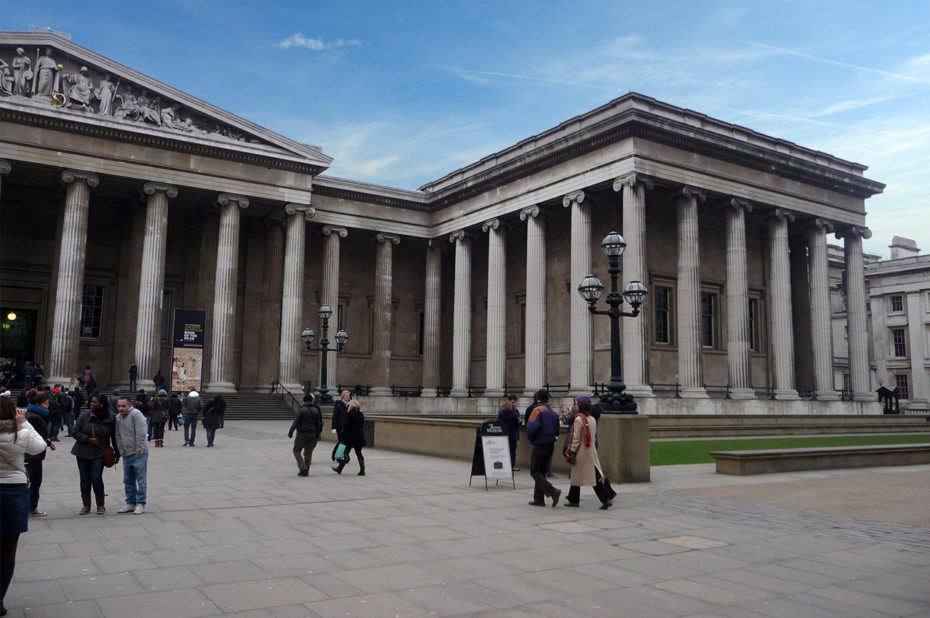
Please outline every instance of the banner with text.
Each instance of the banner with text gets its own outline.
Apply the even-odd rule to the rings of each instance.
[[[201,390],[202,385],[204,336],[205,324],[205,311],[200,310],[176,309],[174,317],[173,350],[171,381],[171,390],[184,393],[193,390]]]

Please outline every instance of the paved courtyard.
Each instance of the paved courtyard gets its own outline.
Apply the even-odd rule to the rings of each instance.
[[[614,508],[601,512],[591,489],[583,489],[581,509],[528,507],[532,485],[527,471],[517,472],[515,492],[510,485],[486,487],[479,476],[468,486],[470,463],[366,449],[367,476],[359,478],[354,460],[340,477],[328,468],[331,443],[318,446],[309,478],[298,477],[286,434],[288,422],[230,422],[218,435],[216,448],[207,449],[201,430],[196,448],[181,448],[182,432],[168,432],[165,449],[152,450],[149,465],[149,504],[145,515],[116,515],[123,495],[121,470],[103,472],[109,495],[107,515],[77,517],[80,501],[77,472],[68,437],[47,458],[40,506],[49,517],[30,520],[30,530],[21,539],[15,578],[5,601],[12,617],[185,617],[221,615],[250,617],[441,616],[627,616],[636,617],[789,616],[793,617],[930,616],[930,466],[785,474],[734,478],[715,475],[712,465],[652,468],[653,484],[619,486]],[[562,476],[554,482],[564,490],[569,484]]]

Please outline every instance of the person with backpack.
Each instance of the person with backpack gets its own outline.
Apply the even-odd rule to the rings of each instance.
[[[545,497],[551,497],[553,508],[557,505],[562,492],[555,488],[546,477],[546,466],[551,460],[555,443],[558,439],[560,429],[559,418],[549,405],[550,396],[547,389],[541,388],[533,395],[537,405],[530,414],[526,427],[526,435],[533,447],[531,454],[530,473],[535,483],[533,500],[528,503],[533,506],[545,506]]]

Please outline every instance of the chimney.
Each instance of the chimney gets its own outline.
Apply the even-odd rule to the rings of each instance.
[[[894,236],[890,245],[891,253],[891,259],[897,259],[915,256],[919,254],[920,251],[914,240],[897,236]]]

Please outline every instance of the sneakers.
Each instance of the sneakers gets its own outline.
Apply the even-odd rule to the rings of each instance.
[[[37,518],[40,517],[44,517],[48,514],[46,512],[38,510],[34,510],[29,513],[30,518],[31,517]]]
[[[552,497],[553,502],[552,503],[552,507],[554,508],[556,507],[558,503],[562,493],[561,490],[556,489]]]
[[[140,503],[136,505],[134,510],[134,514],[139,515],[144,513],[145,511],[145,504],[141,503]]]
[[[118,510],[118,513],[123,514],[121,513],[125,513],[134,512],[136,509],[136,505],[127,503]]]

